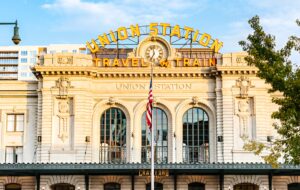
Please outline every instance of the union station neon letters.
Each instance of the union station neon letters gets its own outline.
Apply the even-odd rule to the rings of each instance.
[[[198,29],[196,29],[186,26],[182,28],[178,25],[172,26],[168,23],[150,23],[149,28],[149,32],[146,33],[151,36],[156,36],[160,34],[163,36],[169,36],[171,37],[175,36],[179,38],[185,38],[186,40],[190,39],[193,42],[198,42],[201,46],[210,48],[216,52],[219,52],[220,48],[223,46],[223,42],[222,42],[217,39],[212,39],[211,35],[206,33],[200,33]],[[104,47],[119,40],[125,40],[129,38],[138,37],[141,35],[140,27],[137,23],[136,25],[132,25],[128,28],[124,27],[120,27],[115,31],[110,30],[109,34],[105,33],[101,34],[103,35],[98,35],[98,39],[99,43],[97,43],[95,39],[92,39],[91,42],[87,42],[86,44],[88,48],[92,53],[96,53],[100,47]]]

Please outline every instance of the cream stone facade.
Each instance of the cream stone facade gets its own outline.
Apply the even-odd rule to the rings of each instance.
[[[45,190],[65,189],[70,190],[88,189],[92,190],[113,189],[145,189],[150,180],[149,176],[139,176],[139,170],[149,169],[149,165],[142,160],[147,158],[147,150],[143,152],[143,115],[146,109],[151,71],[150,66],[144,67],[137,66],[115,67],[98,65],[91,55],[60,53],[41,56],[40,62],[33,70],[39,81],[28,82],[14,81],[1,81],[0,90],[0,189],[10,189],[9,184],[19,184],[22,190],[40,189]],[[284,165],[278,170],[272,169],[269,165],[262,163],[261,158],[243,149],[244,139],[252,139],[272,145],[268,140],[277,135],[272,125],[271,113],[279,107],[270,102],[272,98],[281,94],[268,94],[269,86],[256,76],[257,68],[248,66],[244,61],[245,53],[233,53],[218,55],[216,66],[192,67],[178,66],[172,59],[185,57],[183,53],[163,41],[171,64],[165,68],[155,62],[153,72],[154,107],[167,119],[160,124],[166,127],[166,134],[157,134],[162,147],[166,147],[161,154],[157,152],[157,157],[162,159],[156,168],[168,170],[169,176],[156,176],[156,182],[162,184],[164,190],[204,189],[209,190],[260,189],[288,190],[289,184],[300,184],[300,168]],[[203,118],[195,121],[208,128],[202,130],[204,143],[194,147],[198,151],[186,149],[185,138],[191,134],[184,129],[185,117],[189,110],[202,110]],[[110,130],[109,137],[113,136],[112,130],[125,125],[124,131],[120,130],[123,145],[105,144],[103,130]],[[113,122],[105,117],[115,117],[108,110],[116,110],[116,114],[122,113],[122,124],[115,126]],[[128,57],[144,58],[145,50],[141,43],[136,50],[129,53]],[[199,49],[192,55],[197,58],[206,49]],[[199,156],[193,157],[187,151]],[[18,126],[23,126],[23,130],[18,130]],[[16,130],[7,130],[10,126]],[[204,125],[205,116],[207,121]]]

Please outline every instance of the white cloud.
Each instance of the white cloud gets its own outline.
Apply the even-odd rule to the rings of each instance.
[[[131,24],[148,24],[151,22],[167,22],[172,24],[193,23],[191,27],[196,26],[200,27],[198,21],[211,10],[215,11],[219,17],[220,23],[214,30],[222,31],[222,35],[218,37],[224,42],[224,46],[221,51],[224,52],[241,51],[242,50],[238,43],[241,40],[245,40],[248,34],[253,32],[246,20],[257,14],[260,16],[262,24],[266,32],[275,35],[278,47],[282,47],[285,43],[290,35],[300,35],[300,29],[295,22],[296,18],[300,18],[299,12],[300,8],[300,0],[247,0],[249,1],[239,0],[230,1],[224,0],[213,1],[203,0],[101,0],[51,0],[50,3],[46,3],[41,6],[51,14],[59,15],[59,26],[54,29],[58,31],[67,31],[82,32],[82,34],[95,35],[114,30],[121,26],[127,27]],[[218,17],[212,17],[212,19],[218,19]],[[213,23],[217,20],[209,20]],[[226,21],[222,22],[225,17]]]
[[[162,0],[158,1],[152,0],[142,0],[138,1],[134,0],[117,0],[93,2],[78,0],[55,0],[54,2],[41,5],[43,8],[63,16],[61,30],[80,30],[84,31],[88,30],[92,27],[96,27],[103,32],[109,29],[114,29],[119,26],[133,24],[137,23],[142,24],[156,21],[163,22],[169,22],[178,20],[183,18],[189,14],[186,9],[192,10],[196,9],[199,10],[205,3],[196,2],[192,0],[186,0],[184,3],[180,0]]]

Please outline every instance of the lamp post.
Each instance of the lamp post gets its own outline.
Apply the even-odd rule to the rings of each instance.
[[[15,45],[18,45],[21,40],[19,34],[19,29],[18,25],[17,20],[15,22],[11,22],[10,24],[10,22],[6,22],[0,23],[0,25],[15,25],[14,28],[14,34],[12,38],[12,42],[13,41]]]

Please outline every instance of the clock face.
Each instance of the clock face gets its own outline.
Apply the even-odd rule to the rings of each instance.
[[[167,59],[168,56],[167,49],[165,46],[159,43],[151,43],[150,45],[149,43],[145,50],[145,55],[144,55],[147,61],[156,63],[161,61]]]

